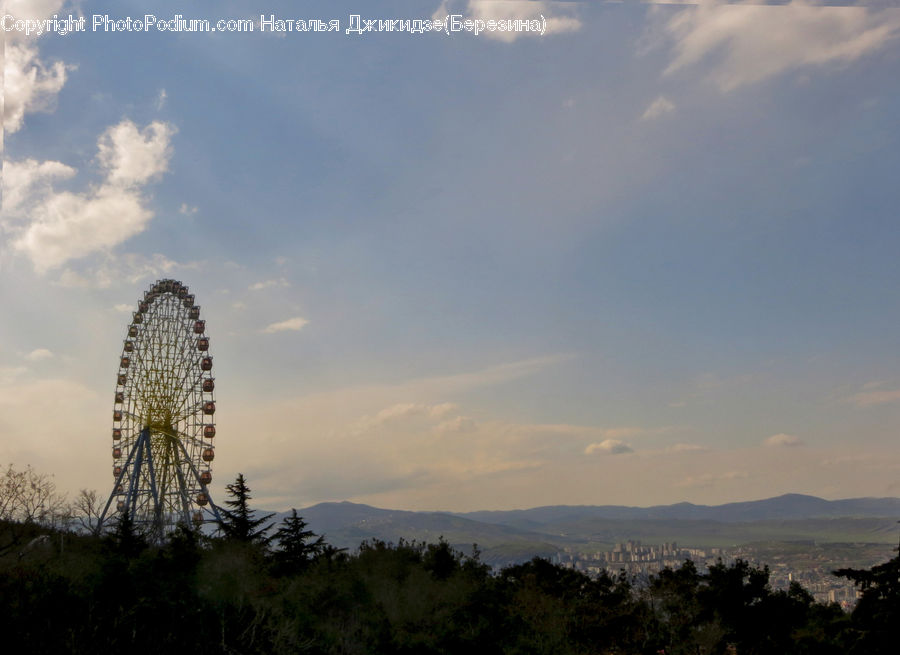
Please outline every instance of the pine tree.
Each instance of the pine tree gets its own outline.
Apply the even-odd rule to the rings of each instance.
[[[144,535],[134,523],[131,513],[126,509],[119,517],[115,525],[115,529],[112,534],[110,542],[116,552],[127,557],[135,557],[147,548],[148,544]]]
[[[272,538],[265,535],[275,525],[271,523],[262,527],[274,514],[269,514],[258,518],[254,518],[254,512],[249,508],[250,493],[251,489],[247,485],[242,473],[238,473],[235,483],[225,486],[231,498],[224,503],[232,510],[224,510],[221,526],[226,537],[236,541],[266,546]]]
[[[297,514],[297,510],[292,508],[292,514],[284,519],[274,536],[279,548],[275,555],[276,562],[287,572],[294,572],[302,569],[313,559],[323,552],[326,545],[323,536],[318,536],[312,531],[307,529],[307,522]]]

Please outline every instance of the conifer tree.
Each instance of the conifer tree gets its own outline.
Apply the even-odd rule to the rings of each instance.
[[[278,544],[278,550],[275,554],[276,561],[288,571],[296,571],[305,567],[307,563],[322,553],[326,545],[323,536],[317,536],[313,531],[306,529],[308,524],[303,518],[299,516],[296,509],[292,509],[292,514],[284,519],[275,534],[274,539]]]
[[[134,557],[141,553],[148,545],[145,537],[135,524],[130,511],[126,509],[120,516],[116,523],[114,533],[113,531],[111,541],[116,552],[127,557]]]
[[[254,513],[249,506],[250,494],[251,490],[247,485],[242,473],[239,473],[234,483],[227,485],[226,488],[231,498],[224,503],[232,509],[224,510],[221,526],[224,533],[227,538],[240,542],[266,546],[272,538],[265,534],[272,528],[273,524],[263,525],[275,514],[269,514],[255,519]]]

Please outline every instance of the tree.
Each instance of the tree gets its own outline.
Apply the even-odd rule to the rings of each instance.
[[[121,514],[116,522],[115,528],[109,540],[115,552],[127,558],[134,558],[146,549],[148,545],[144,534],[137,528],[129,511],[125,510]]]
[[[72,511],[73,517],[84,530],[89,533],[93,533],[97,527],[103,510],[103,505],[96,490],[81,489],[75,499],[73,503]]]
[[[274,539],[278,544],[278,549],[275,554],[275,560],[285,571],[292,572],[302,570],[313,559],[320,555],[325,547],[324,536],[318,536],[312,531],[307,529],[307,522],[299,516],[296,509],[292,509],[292,514],[284,519],[275,534]]]
[[[59,527],[68,519],[70,511],[64,495],[57,493],[55,483],[50,475],[37,473],[29,466],[22,470],[17,470],[11,463],[0,476],[0,520],[33,523],[48,527]]]
[[[274,514],[268,514],[258,518],[254,518],[254,513],[249,506],[250,494],[251,490],[247,485],[242,473],[239,473],[234,483],[225,486],[231,498],[224,503],[232,510],[224,510],[221,526],[226,537],[235,541],[262,546],[267,546],[272,539],[265,534],[273,527],[273,523],[263,526]]]
[[[861,596],[851,615],[854,630],[856,634],[856,644],[848,652],[855,653],[879,654],[896,652],[896,646],[900,638],[900,628],[896,619],[900,614],[900,554],[887,562],[874,566],[870,569],[839,569],[833,574],[851,580],[861,591]]]

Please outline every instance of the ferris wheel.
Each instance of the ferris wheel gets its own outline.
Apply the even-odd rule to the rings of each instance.
[[[194,296],[179,280],[163,279],[152,285],[139,302],[128,329],[120,357],[112,416],[112,459],[113,487],[97,527],[99,533],[112,509],[120,515],[127,512],[136,526],[152,539],[160,540],[180,523],[190,526],[209,521],[220,521],[219,512],[207,489],[212,480],[211,464],[215,456],[215,382],[212,372],[213,358],[209,351],[209,339]]]

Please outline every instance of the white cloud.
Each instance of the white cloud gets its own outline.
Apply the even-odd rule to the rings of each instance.
[[[167,99],[167,93],[165,88],[162,88],[157,95],[156,106],[157,111],[162,110],[166,103]]]
[[[19,19],[29,18],[33,19],[50,17],[61,9],[65,0],[4,0],[3,5],[3,10]],[[19,34],[17,33],[8,33],[7,39],[10,34]]]
[[[67,77],[67,67],[61,60],[48,65],[39,59],[37,47],[22,43],[8,42],[5,44],[3,98],[3,127],[7,133],[14,133],[23,126],[26,113],[52,110],[57,95],[64,85]],[[5,37],[10,41],[10,34],[6,33]]]
[[[131,313],[135,307],[129,304],[122,303],[114,305],[114,310],[120,313]]]
[[[900,402],[900,390],[872,390],[876,388],[867,385],[862,388],[867,389],[848,397],[846,401],[858,408],[867,408],[879,405]]]
[[[13,174],[3,179],[3,197],[13,197],[12,207],[4,205],[4,227],[13,233],[12,246],[31,260],[36,270],[42,273],[97,251],[107,251],[142,231],[153,215],[141,193],[141,186],[166,172],[171,153],[170,140],[175,131],[172,126],[158,121],[141,130],[131,121],[125,120],[106,130],[98,140],[98,161],[105,174],[103,181],[83,192],[55,191],[51,181],[72,177],[76,170],[58,162],[11,162],[3,168]]]
[[[63,287],[78,288],[107,288],[122,282],[133,284],[148,278],[156,278],[171,274],[177,270],[199,270],[201,262],[180,263],[157,253],[149,257],[133,253],[126,253],[121,255],[108,254],[98,263],[78,268],[67,267],[60,274],[55,284]]]
[[[739,4],[724,4],[714,1],[699,2],[698,6],[681,10],[668,21],[665,30],[675,42],[673,59],[665,73],[671,73],[708,61],[711,68],[709,77],[723,91],[729,91],[743,85],[755,83],[786,71],[812,66],[849,63],[877,50],[900,33],[900,13],[887,10],[877,12],[864,7],[817,7],[803,0],[796,0],[785,6],[774,6]]]
[[[617,439],[607,439],[601,442],[588,444],[583,453],[590,455],[590,454],[601,453],[612,455],[630,453],[634,451],[629,445],[622,441]]]
[[[444,20],[446,16],[456,14],[476,20],[540,20],[542,15],[546,20],[546,34],[556,34],[580,30],[582,25],[580,20],[571,13],[572,7],[560,3],[526,0],[469,0],[464,4],[459,0],[443,0],[433,14],[434,19]],[[512,31],[486,31],[478,35],[510,43],[519,37],[540,35],[540,32]]]
[[[4,160],[3,165],[2,188],[3,214],[7,217],[14,216],[18,207],[29,197],[46,195],[51,192],[53,180],[63,180],[73,177],[76,173],[76,169],[55,161],[38,162],[32,158],[17,162]]]
[[[416,403],[399,403],[381,410],[373,417],[372,422],[378,424],[389,422],[415,415],[419,415],[427,413],[429,409],[428,405]]]
[[[659,96],[650,104],[641,117],[641,120],[653,120],[673,111],[675,110],[675,105],[664,96]]]
[[[429,415],[434,418],[440,418],[455,410],[459,407],[454,403],[445,402],[437,404],[431,406],[428,411]]]
[[[13,133],[19,130],[24,123],[26,114],[41,111],[52,111],[57,95],[65,84],[70,67],[59,61],[49,64],[38,58],[38,51],[33,42],[35,37],[29,37],[22,33],[13,31],[4,33],[2,51],[3,80],[2,125],[0,131],[0,147],[3,142],[3,132]],[[62,7],[64,0],[3,0],[3,12],[19,19],[38,19],[50,17]]]
[[[0,385],[10,384],[29,370],[25,367],[19,366],[17,367],[0,367]]]
[[[191,206],[186,203],[182,203],[179,209],[179,213],[186,216],[191,216],[197,213],[198,209],[196,206]]]
[[[464,433],[476,432],[477,426],[476,422],[472,418],[464,416],[457,416],[457,417],[441,423],[434,427],[434,431],[441,434]]]
[[[766,438],[763,442],[764,445],[768,447],[796,447],[804,445],[804,442],[798,437],[794,435],[779,433]]]
[[[146,183],[160,176],[168,170],[168,164],[171,154],[170,141],[176,130],[172,125],[156,120],[141,131],[131,120],[125,120],[107,129],[98,141],[98,159],[107,172],[107,183],[116,187],[129,187]]]
[[[271,324],[262,330],[264,333],[269,334],[287,331],[299,331],[310,322],[306,319],[301,317],[294,317],[289,319]]]
[[[256,291],[276,287],[290,287],[290,283],[287,279],[283,278],[273,279],[258,282],[250,285],[249,290]]]
[[[143,230],[153,213],[143,205],[141,199],[137,194],[112,187],[104,186],[89,194],[79,194],[67,192],[52,194],[45,198],[43,203],[31,211],[33,221],[20,237],[13,242],[14,247],[28,256],[38,272],[44,272],[60,266],[69,260],[81,257],[97,250],[111,248]]]
[[[43,348],[39,348],[32,351],[25,356],[25,360],[26,359],[30,361],[40,361],[52,358],[53,354],[49,349]]]
[[[364,431],[390,423],[394,423],[414,417],[425,417],[431,419],[441,419],[449,413],[457,409],[457,405],[453,403],[444,403],[432,404],[412,402],[404,402],[391,405],[380,410],[372,416],[366,415],[357,420],[352,429],[356,432]]]
[[[489,386],[536,374],[549,366],[559,364],[570,360],[573,356],[569,354],[559,354],[532,358],[487,367],[476,372],[455,374],[444,377],[429,378],[421,381],[423,391],[437,387],[445,393],[455,389],[470,389],[483,386]]]

